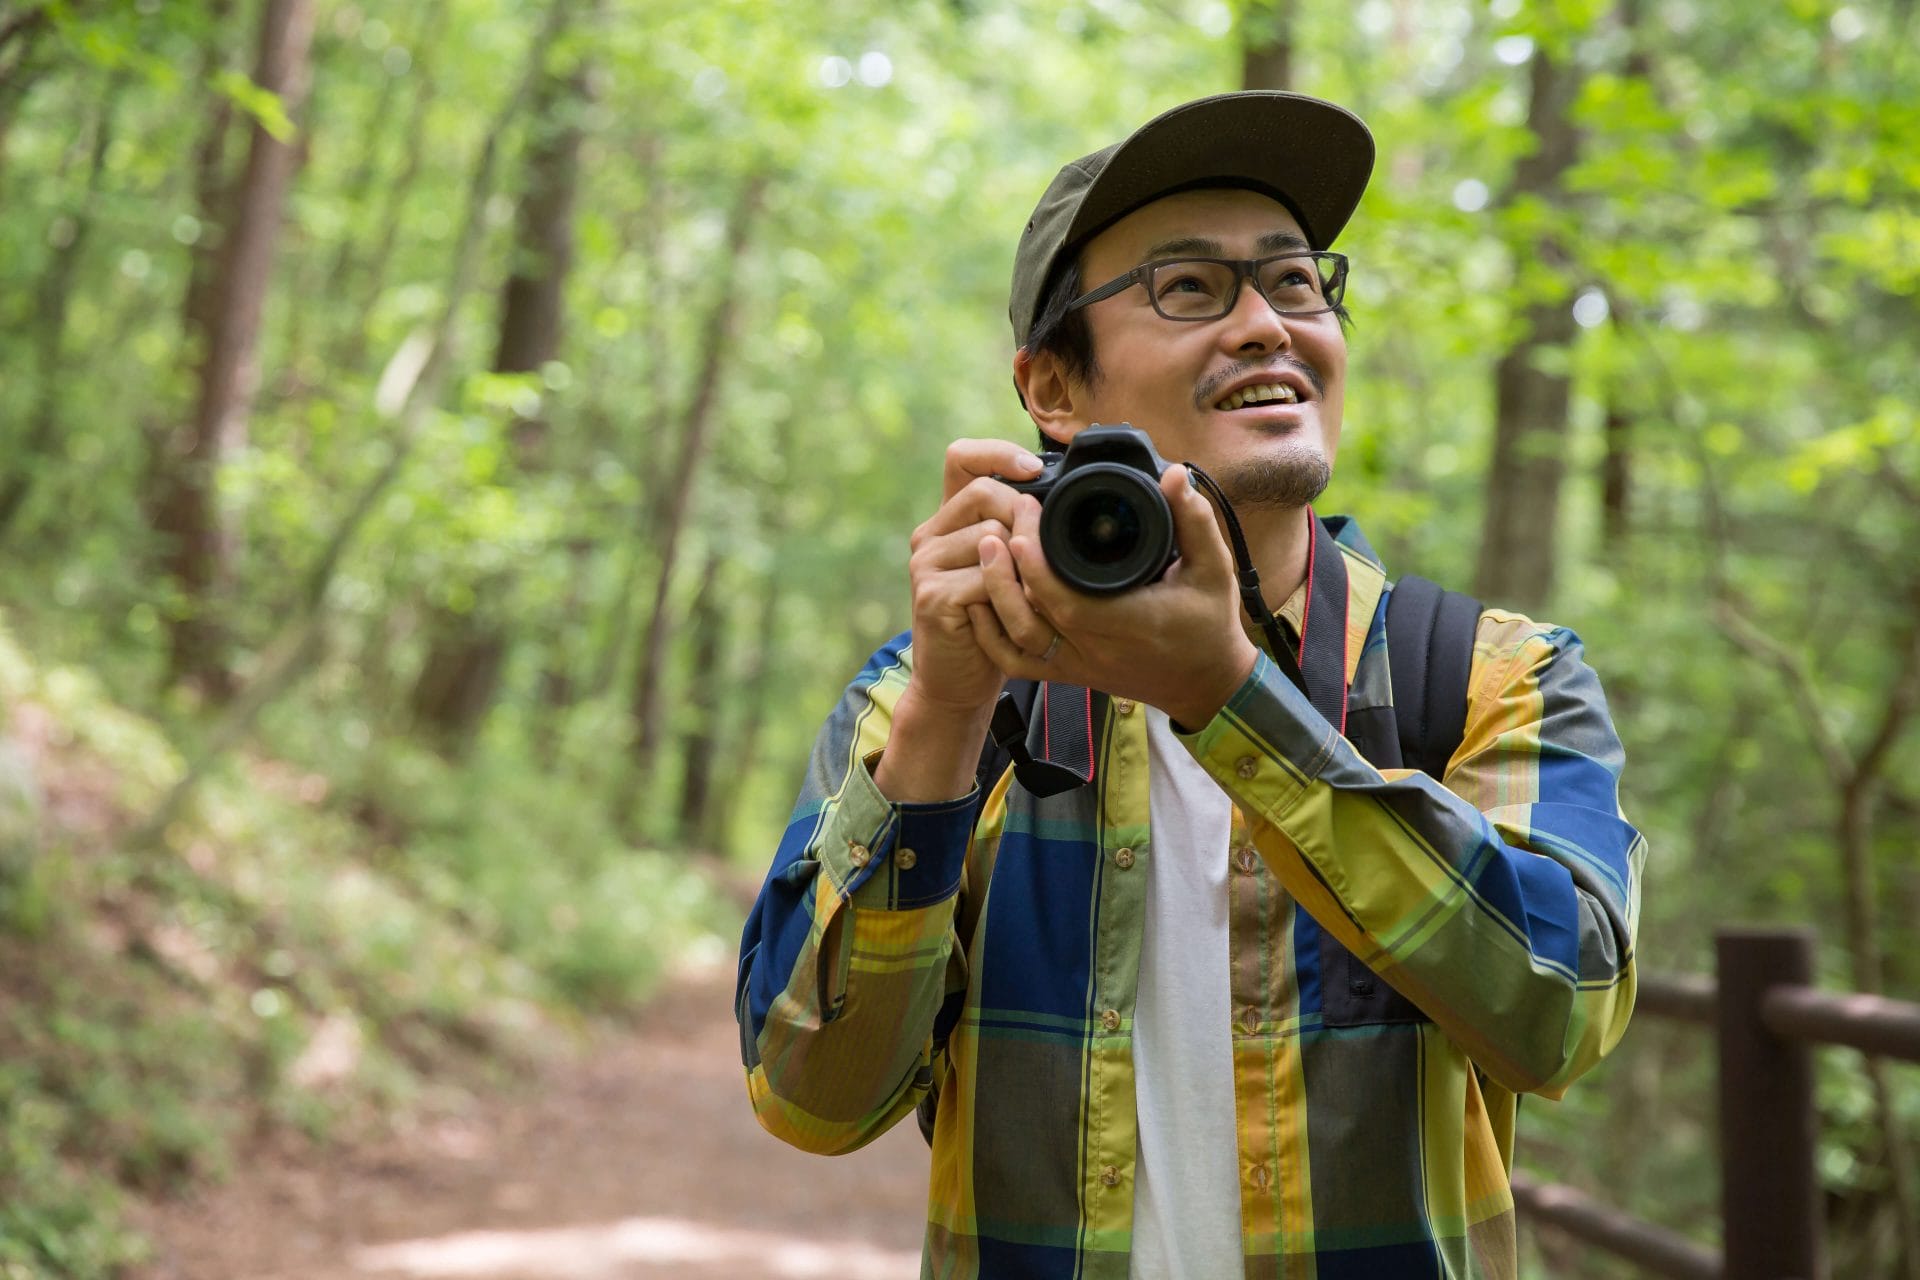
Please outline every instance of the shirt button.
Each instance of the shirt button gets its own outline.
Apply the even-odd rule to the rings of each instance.
[[[1269,1176],[1267,1167],[1263,1164],[1255,1167],[1252,1175],[1252,1179],[1258,1189],[1262,1191],[1266,1190],[1269,1182]]]
[[[1103,1168],[1100,1177],[1101,1182],[1109,1188],[1118,1186],[1120,1182],[1120,1171],[1116,1166],[1108,1165]]]
[[[894,860],[896,867],[900,870],[910,870],[917,864],[917,854],[911,848],[902,848],[895,853]]]
[[[870,851],[866,846],[856,842],[849,842],[849,859],[854,867],[865,867],[870,859]]]
[[[1236,852],[1236,864],[1241,873],[1249,875],[1254,873],[1258,865],[1258,855],[1251,845],[1242,845]]]
[[[1257,762],[1253,756],[1243,756],[1236,762],[1235,769],[1239,777],[1243,779],[1252,779],[1255,775],[1258,768]]]
[[[1115,1009],[1107,1009],[1101,1015],[1101,1026],[1108,1032],[1115,1032],[1119,1030],[1121,1023],[1121,1015]]]
[[[1242,1028],[1246,1034],[1251,1035],[1256,1033],[1259,1027],[1260,1021],[1258,1010],[1252,1006],[1248,1006],[1243,1011],[1241,1021]]]
[[[1133,867],[1135,860],[1135,854],[1132,848],[1124,847],[1115,852],[1114,861],[1117,867],[1122,870],[1127,870]]]
[[[1132,700],[1124,698],[1116,699],[1115,706],[1121,716],[1131,716],[1136,708],[1136,703]]]

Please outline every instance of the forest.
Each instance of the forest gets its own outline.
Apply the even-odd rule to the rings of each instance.
[[[942,451],[956,437],[1032,438],[1009,379],[1008,282],[1019,225],[1058,167],[1182,100],[1245,86],[1326,96],[1366,119],[1380,149],[1371,187],[1338,246],[1352,260],[1346,433],[1323,509],[1357,516],[1387,564],[1577,630],[1595,661],[1628,753],[1623,803],[1650,845],[1638,956],[1650,972],[1709,973],[1716,930],[1756,922],[1809,928],[1827,988],[1920,997],[1920,17],[1903,0],[407,0],[0,0],[0,1276],[118,1276],[143,1256],[129,1207],[237,1177],[262,1132],[332,1143],[425,1102],[442,1075],[504,1088],[558,1038],[634,1013],[687,955],[727,964],[822,718],[870,651],[907,626],[906,536],[939,502]],[[1566,1102],[1522,1108],[1519,1164],[1712,1245],[1719,1199],[1709,1042],[1648,1020]],[[1820,1164],[1833,1275],[1920,1280],[1920,1070],[1833,1050],[1819,1055]],[[1527,1232],[1528,1275],[1607,1278],[1636,1272]]]

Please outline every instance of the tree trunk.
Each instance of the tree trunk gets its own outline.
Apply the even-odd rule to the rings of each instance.
[[[557,356],[561,344],[563,296],[573,257],[573,224],[579,155],[583,139],[580,108],[588,96],[587,67],[582,59],[564,73],[543,74],[536,90],[524,184],[517,211],[512,264],[502,294],[494,372],[533,373]],[[471,746],[495,700],[511,638],[500,610],[483,606],[465,614],[441,613],[433,630],[434,640],[411,699],[416,725],[450,755],[459,756]],[[521,470],[533,473],[544,465],[547,428],[543,419],[519,419],[512,431]],[[508,595],[507,583],[497,580],[480,595],[498,598]],[[555,6],[553,22],[564,22],[564,6]]]
[[[1602,539],[1604,552],[1609,560],[1618,561],[1624,551],[1630,530],[1629,511],[1631,488],[1632,439],[1634,420],[1623,404],[1625,389],[1617,379],[1610,389],[1603,426],[1604,454],[1602,465]]]
[[[1560,282],[1527,307],[1519,339],[1499,360],[1496,372],[1496,432],[1475,592],[1487,602],[1525,610],[1539,608],[1552,590],[1555,565],[1559,491],[1563,476],[1570,391],[1563,358],[1577,328]],[[1555,207],[1565,202],[1560,178],[1575,160],[1578,139],[1568,111],[1579,78],[1541,48],[1532,56],[1529,125],[1537,149],[1519,164],[1509,197],[1532,197]],[[1570,257],[1550,232],[1515,250],[1520,261],[1530,260],[1557,274],[1567,269]]]
[[[420,339],[425,352],[399,384],[390,389],[384,380],[374,410],[393,433],[394,445],[387,463],[359,492],[345,510],[326,546],[303,576],[291,617],[266,646],[246,688],[229,702],[189,755],[183,775],[125,843],[137,847],[158,839],[223,753],[244,740],[262,710],[297,684],[322,653],[326,597],[339,567],[384,493],[399,474],[429,412],[438,405],[453,357],[455,322],[472,287],[484,231],[484,211],[493,193],[500,138],[518,115],[530,93],[531,76],[516,89],[485,137],[469,186],[465,219],[454,249],[436,322]],[[536,47],[535,67],[545,55],[543,45]]]
[[[1290,90],[1294,89],[1292,45],[1295,0],[1259,0],[1248,7],[1241,20],[1242,48],[1242,88],[1248,90]]]
[[[1605,556],[1617,565],[1622,562],[1630,529],[1633,417],[1627,403],[1630,392],[1629,380],[1615,373],[1609,380],[1603,431],[1602,494],[1602,545]],[[1643,16],[1643,0],[1619,0],[1615,17],[1628,46],[1622,72],[1627,80],[1651,84],[1652,67],[1641,25]],[[1617,340],[1624,337],[1628,301],[1609,290],[1608,298],[1611,329]]]
[[[59,429],[59,381],[62,370],[73,275],[93,225],[93,214],[121,88],[117,75],[105,90],[97,114],[84,189],[69,223],[65,240],[57,245],[37,288],[34,331],[37,382],[30,420],[24,439],[8,443],[7,473],[0,485],[0,545],[4,540],[33,488]]]
[[[217,307],[215,286],[228,201],[227,153],[232,115],[232,100],[224,93],[212,93],[206,123],[193,151],[194,212],[200,222],[200,233],[191,253],[188,286],[183,305],[183,320],[189,342],[197,344],[193,362],[200,363],[211,337]],[[225,61],[216,36],[203,51],[199,69],[202,81],[211,79]],[[231,16],[232,0],[215,0],[209,18],[215,30],[225,27]]]
[[[231,198],[226,236],[205,294],[189,303],[203,305],[207,326],[199,367],[199,390],[186,441],[167,459],[164,493],[155,525],[164,543],[165,566],[182,591],[184,612],[171,621],[171,679],[195,684],[215,701],[224,701],[233,691],[222,605],[236,554],[235,537],[219,513],[216,486],[222,459],[245,442],[249,409],[257,381],[256,343],[286,191],[296,158],[294,148],[254,123],[245,171]],[[313,16],[312,0],[266,0],[254,81],[280,96],[290,116],[298,112],[305,94]],[[224,136],[217,127],[208,138]]]
[[[541,759],[550,759],[561,738],[560,731],[566,715],[579,699],[578,664],[579,637],[582,632],[595,543],[591,538],[577,537],[567,544],[567,590],[547,646],[540,683],[534,736]]]
[[[635,145],[637,176],[646,196],[639,212],[637,237],[647,274],[647,296],[651,302],[642,315],[649,401],[635,447],[638,490],[632,521],[633,537],[623,546],[619,586],[611,602],[603,637],[584,693],[588,699],[597,699],[612,690],[629,647],[629,636],[636,618],[637,585],[655,528],[671,452],[658,446],[669,430],[671,348],[666,320],[674,307],[668,263],[666,202],[662,158],[664,147],[658,135],[649,133]]]
[[[683,740],[683,767],[679,813],[679,837],[684,847],[701,852],[713,852],[713,785],[722,704],[725,610],[719,586],[722,562],[717,549],[708,554],[690,614],[692,658],[689,686],[688,730]]]
[[[773,432],[774,448],[779,459],[782,481],[767,494],[761,508],[766,513],[763,534],[774,555],[770,569],[759,589],[760,607],[751,631],[752,647],[741,682],[738,719],[729,760],[735,779],[748,779],[756,767],[760,737],[773,684],[780,621],[787,580],[781,554],[788,537],[787,494],[795,476],[794,457],[796,434],[794,416],[781,418]],[[715,846],[727,843],[738,808],[729,808],[716,816]]]
[[[524,191],[517,211],[512,266],[503,294],[502,316],[493,368],[498,372],[533,372],[557,353],[561,329],[562,293],[573,259],[573,218],[579,155],[583,139],[579,109],[588,101],[587,69],[582,63],[563,79],[556,76],[544,81],[534,102]]]
[[[470,749],[492,704],[506,656],[505,630],[495,625],[478,626],[472,613],[455,613],[444,609],[435,612],[429,633],[433,636],[430,653],[412,690],[410,704],[414,721],[450,755],[458,757]]]
[[[16,12],[0,14],[0,53],[4,51],[18,39],[23,45],[28,44],[44,23],[48,10],[52,7],[50,3],[37,3],[28,5]]]
[[[44,69],[44,65],[31,62],[37,38],[45,28],[46,7],[42,4],[0,20],[0,208],[4,205],[5,158],[10,128],[27,93]]]
[[[682,423],[674,466],[666,478],[657,528],[660,561],[655,581],[647,629],[641,645],[632,706],[636,784],[630,790],[635,797],[644,794],[662,732],[661,672],[671,633],[668,605],[678,547],[691,507],[691,498],[717,404],[720,373],[732,341],[732,327],[737,314],[736,271],[764,192],[764,177],[754,176],[743,189],[729,220],[725,243],[715,271],[717,293],[705,327],[700,371]]]

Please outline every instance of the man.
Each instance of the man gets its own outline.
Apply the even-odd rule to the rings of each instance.
[[[1644,844],[1617,809],[1620,750],[1599,688],[1572,633],[1489,608],[1474,629],[1465,729],[1439,784],[1420,771],[1376,767],[1346,736],[1392,703],[1383,619],[1391,585],[1358,531],[1312,518],[1339,446],[1345,373],[1344,261],[1328,250],[1365,188],[1374,149],[1364,125],[1339,107],[1294,95],[1248,92],[1190,102],[1061,171],[1029,222],[1017,255],[1011,312],[1021,401],[1046,439],[1064,445],[1093,423],[1140,426],[1164,455],[1211,473],[1232,505],[1261,585],[1253,609],[1279,608],[1287,653],[1268,653],[1243,608],[1222,523],[1180,464],[1161,478],[1181,554],[1160,580],[1108,597],[1065,587],[1038,544],[1039,503],[999,480],[1034,477],[1039,460],[1003,441],[961,440],[948,450],[943,504],[911,538],[912,630],[875,654],[821,732],[800,799],[743,940],[737,1006],[753,1104],[764,1127],[805,1150],[846,1152],[920,1106],[931,1115],[932,1162],[924,1277],[1513,1277],[1517,1268],[1509,1174],[1516,1093],[1557,1095],[1618,1041],[1633,1003],[1632,947]],[[997,771],[975,785],[994,702],[1009,677],[1041,683],[1035,715],[1064,733],[1083,720],[1092,781],[1045,798]]]

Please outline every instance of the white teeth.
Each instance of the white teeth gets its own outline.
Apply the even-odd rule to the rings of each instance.
[[[1260,384],[1238,390],[1219,402],[1217,407],[1224,410],[1237,409],[1249,403],[1276,402],[1286,404],[1297,403],[1299,398],[1293,388],[1284,384]]]

